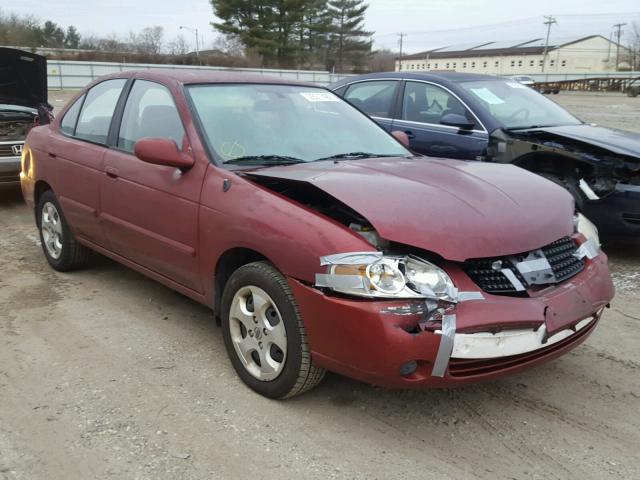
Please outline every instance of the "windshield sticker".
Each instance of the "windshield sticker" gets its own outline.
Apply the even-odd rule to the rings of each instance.
[[[516,88],[525,89],[528,87],[526,85],[516,82],[506,82],[506,84],[512,88]]]
[[[312,102],[337,102],[340,100],[336,96],[328,92],[299,92],[307,101]]]
[[[481,88],[471,88],[471,91],[478,97],[489,104],[494,105],[503,104],[504,102],[502,99],[495,95],[495,94],[485,87]]]

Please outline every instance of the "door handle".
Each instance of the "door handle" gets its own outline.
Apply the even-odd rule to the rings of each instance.
[[[117,169],[113,167],[106,167],[105,170],[107,176],[113,179],[119,178],[118,177],[119,173]]]
[[[54,159],[57,158],[57,155],[53,153],[49,152],[48,155],[49,157]]]
[[[415,138],[415,134],[410,130],[405,130],[404,134],[405,133],[409,139],[413,139]]]

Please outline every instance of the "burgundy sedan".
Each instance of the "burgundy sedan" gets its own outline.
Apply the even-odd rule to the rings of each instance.
[[[151,72],[126,72],[99,79],[81,92],[50,125],[37,127],[28,136],[22,161],[22,190],[29,205],[33,207],[45,257],[53,268],[64,272],[87,265],[92,251],[103,254],[211,307],[221,323],[225,344],[236,372],[247,385],[267,397],[284,398],[299,394],[318,384],[327,370],[379,385],[405,388],[454,386],[515,372],[562,355],[582,342],[592,332],[614,293],[605,255],[600,250],[596,232],[585,218],[574,216],[573,198],[554,183],[513,166],[433,159],[415,155],[360,112],[324,88],[257,76],[183,71]]]

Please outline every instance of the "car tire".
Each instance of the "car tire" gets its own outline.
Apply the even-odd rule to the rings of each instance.
[[[83,268],[90,262],[91,251],[76,241],[67,223],[58,201],[53,192],[49,190],[43,193],[38,201],[36,219],[43,251],[46,258],[51,267],[58,271],[65,272]]]
[[[575,206],[578,211],[582,211],[584,204],[584,197],[580,190],[578,186],[578,182],[573,178],[554,173],[539,173],[539,175],[557,184],[562,187],[570,193],[574,199],[575,203]]]
[[[226,349],[235,370],[244,383],[258,393],[269,398],[284,399],[304,393],[319,384],[325,375],[325,370],[315,365],[312,359],[304,325],[294,296],[284,276],[268,262],[260,261],[242,266],[231,275],[224,288],[221,307],[221,325]]]

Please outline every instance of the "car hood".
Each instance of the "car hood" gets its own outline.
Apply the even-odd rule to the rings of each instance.
[[[431,251],[449,260],[462,261],[471,258],[491,257],[520,253],[539,248],[573,232],[573,200],[564,189],[543,178],[511,165],[505,165],[414,157],[410,159],[395,158],[355,160],[333,163],[328,161],[274,167],[251,171],[250,176],[267,177],[308,183],[322,190],[351,208],[367,219],[384,239]]]
[[[37,108],[41,105],[46,105],[48,100],[47,81],[47,66],[45,57],[21,50],[6,48],[0,48],[0,104],[17,105],[33,108]]]
[[[522,131],[518,131],[518,133],[529,133],[544,132],[551,135],[568,139],[601,148],[617,154],[640,158],[640,134],[621,130],[613,129],[587,124],[580,125],[549,127],[545,127]]]

